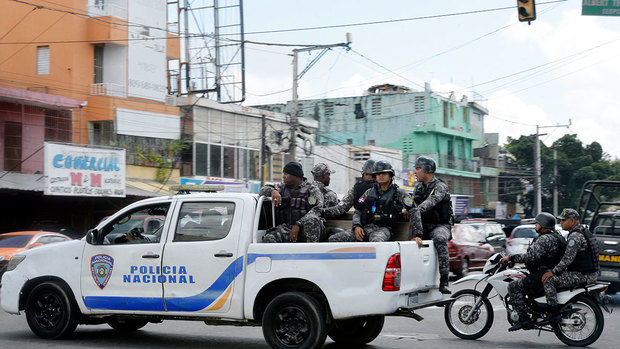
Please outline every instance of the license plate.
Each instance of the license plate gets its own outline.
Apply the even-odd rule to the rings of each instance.
[[[414,305],[418,303],[418,293],[411,293],[409,294],[408,295],[408,306],[410,306]]]
[[[609,271],[603,270],[600,275],[602,276],[600,277],[614,278],[618,278],[619,274],[617,271]]]

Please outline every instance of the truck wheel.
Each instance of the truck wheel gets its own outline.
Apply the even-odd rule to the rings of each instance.
[[[78,309],[76,304],[72,301],[63,287],[56,283],[52,282],[46,282],[38,285],[31,291],[27,299],[25,310],[27,322],[31,330],[39,337],[49,339],[56,339],[65,337],[69,335],[76,329],[78,322]]]
[[[118,318],[114,318],[106,322],[107,324],[117,331],[122,332],[132,332],[137,330],[145,326],[149,322],[145,320],[129,319]]]
[[[302,348],[306,349],[315,348],[322,346],[326,338],[327,331],[325,320],[325,311],[318,301],[306,294],[298,292],[287,292],[276,297],[268,304],[263,315],[262,322],[263,333],[266,341],[273,348]]]
[[[367,317],[362,317],[336,321],[331,329],[328,333],[328,336],[336,343],[345,345],[360,346],[372,342],[381,332],[384,325],[384,316],[369,316]]]

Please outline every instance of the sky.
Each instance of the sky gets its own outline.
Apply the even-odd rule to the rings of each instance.
[[[246,40],[290,44],[330,44],[344,42],[347,31],[352,35],[351,52],[338,48],[330,50],[299,82],[299,99],[325,98],[360,95],[370,86],[381,83],[402,84],[421,91],[425,82],[429,82],[432,89],[448,96],[453,90],[459,100],[461,95],[467,95],[488,108],[490,114],[485,120],[485,132],[499,132],[501,144],[509,137],[534,134],[536,124],[543,126],[564,125],[570,123],[570,127],[543,128],[541,140],[547,145],[567,133],[575,133],[585,145],[597,140],[612,158],[620,158],[620,144],[615,138],[620,132],[620,64],[620,17],[581,16],[581,0],[543,4],[548,1],[537,0],[537,19],[529,25],[518,21],[515,0],[477,0],[337,1],[245,0],[244,8]],[[283,103],[291,98],[292,70],[291,47],[246,44],[246,74],[247,98],[243,105]],[[512,7],[508,9],[435,18],[381,24],[314,30],[251,34],[259,31],[324,26],[437,15],[499,8]],[[299,55],[300,71],[319,51]]]

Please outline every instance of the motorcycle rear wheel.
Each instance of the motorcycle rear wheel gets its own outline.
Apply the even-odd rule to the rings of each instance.
[[[572,299],[568,305],[577,311],[562,317],[561,321],[553,325],[554,332],[558,339],[567,345],[572,346],[587,346],[595,342],[600,336],[604,327],[604,319],[602,311],[599,305],[591,298],[582,296]],[[562,323],[564,321],[573,323]]]
[[[478,291],[471,289],[467,289],[456,292],[452,297],[456,300],[445,306],[444,313],[445,322],[449,330],[456,336],[463,339],[477,339],[485,335],[490,329],[493,323],[494,317],[493,309],[489,300]],[[470,317],[469,314],[474,307],[478,299],[482,298],[482,302]]]

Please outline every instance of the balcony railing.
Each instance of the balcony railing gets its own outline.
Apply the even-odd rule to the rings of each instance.
[[[97,83],[95,84],[91,84],[91,95],[106,96],[118,97],[125,98],[127,97],[127,93],[125,87],[121,85],[112,83]]]
[[[96,17],[108,16],[112,17],[116,17],[122,19],[127,19],[127,11],[126,2],[122,1],[116,1],[116,2],[100,0],[90,0],[88,8],[89,15]]]
[[[477,160],[468,159],[460,158],[448,155],[439,155],[439,160],[437,165],[440,167],[457,170],[473,172],[479,172],[479,165]]]

